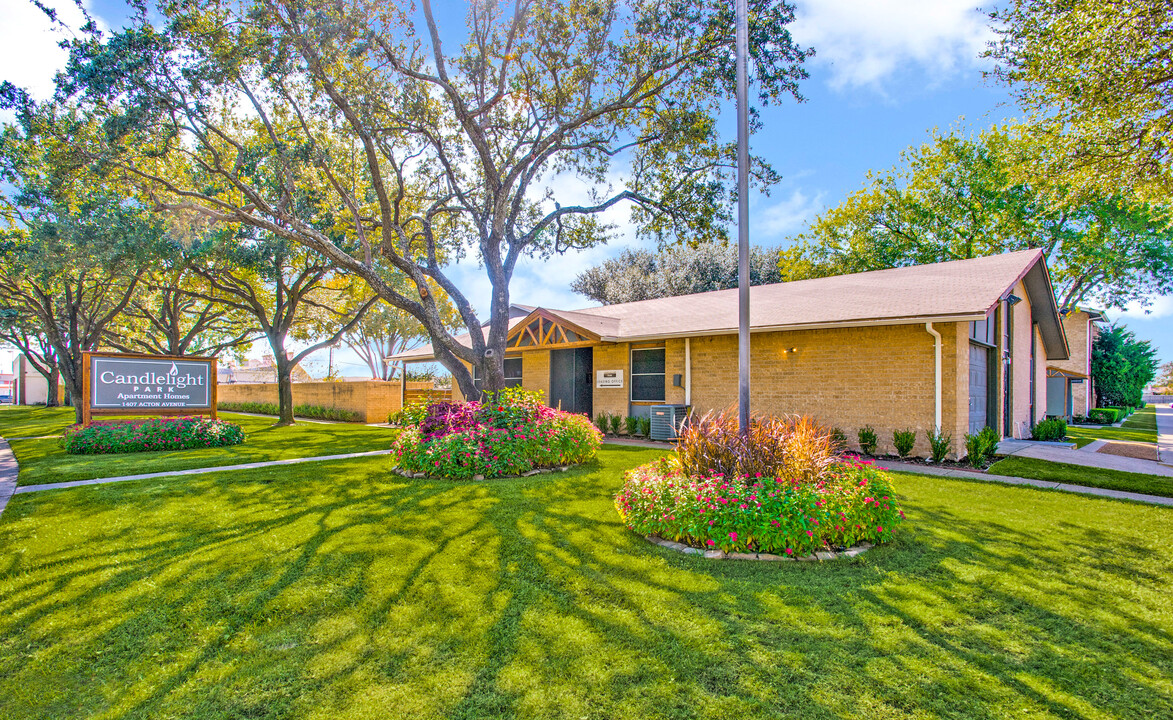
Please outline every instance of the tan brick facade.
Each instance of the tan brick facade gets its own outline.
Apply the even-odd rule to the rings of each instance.
[[[916,455],[929,454],[928,433],[935,425],[934,339],[923,321],[909,324],[755,333],[751,336],[751,401],[754,414],[803,414],[843,431],[854,448],[859,428],[870,424],[877,432],[881,451],[893,452],[892,431],[907,428],[917,430]],[[631,349],[642,347],[665,347],[665,400],[667,404],[686,405],[686,378],[691,376],[691,404],[694,414],[734,407],[737,397],[737,335],[720,335],[688,338],[671,338],[658,343],[601,343],[593,348],[593,371],[623,370],[623,388],[593,388],[593,413],[632,414],[638,404],[631,401]],[[1012,291],[1023,300],[1008,309],[1013,315],[1013,357],[1009,367],[1013,437],[1028,435],[1031,422],[1030,340],[1035,339],[1035,421],[1046,416],[1046,361],[1042,339],[1031,320],[1031,306],[1021,282]],[[934,328],[941,336],[942,362],[941,393],[941,428],[953,438],[954,455],[964,452],[964,437],[969,428],[969,401],[970,323],[935,323]],[[1003,426],[1003,338],[1001,306],[990,315],[997,328],[997,346],[991,353],[990,392],[995,399],[988,423],[1001,433]],[[523,387],[550,395],[550,351],[536,350],[523,353]],[[691,371],[686,366],[686,342]],[[682,385],[673,384],[678,374]]]
[[[1075,310],[1062,317],[1063,327],[1068,340],[1070,355],[1069,360],[1050,362],[1051,366],[1080,373],[1090,377],[1086,382],[1072,385],[1073,406],[1072,413],[1078,415],[1086,415],[1088,411],[1094,407],[1094,397],[1091,392],[1090,370],[1091,346],[1097,331],[1086,311]]]

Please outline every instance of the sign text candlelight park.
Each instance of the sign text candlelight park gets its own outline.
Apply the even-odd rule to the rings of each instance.
[[[113,414],[118,413],[140,415],[200,414],[215,413],[216,360],[212,358],[201,358],[100,353],[88,353],[85,362],[88,406],[92,414]]]

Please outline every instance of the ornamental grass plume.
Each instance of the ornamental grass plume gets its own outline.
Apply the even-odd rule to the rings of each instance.
[[[729,478],[762,477],[781,478],[800,483],[816,482],[836,461],[836,445],[830,431],[806,416],[767,416],[751,418],[748,436],[740,434],[736,412],[727,410],[719,412],[711,412],[686,424],[679,434],[677,451],[684,474],[695,476],[718,474]]]

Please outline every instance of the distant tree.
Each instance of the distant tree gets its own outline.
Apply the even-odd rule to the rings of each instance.
[[[107,330],[105,342],[116,349],[127,352],[183,356],[217,356],[226,350],[247,347],[258,332],[249,315],[219,300],[206,279],[192,269],[197,261],[193,252],[182,247],[174,247],[162,263],[163,267],[145,277],[125,310]]]
[[[1019,169],[1024,178],[1040,174],[1063,180],[1091,197],[1108,197],[1125,192],[1144,202],[1165,203],[1173,193],[1173,56],[1173,17],[1168,0],[1012,0],[991,15],[999,36],[986,54],[1000,62],[993,74],[1007,85],[1030,116],[1027,129],[1048,152],[1033,155]]]
[[[1092,346],[1091,372],[1098,406],[1137,406],[1142,400],[1144,387],[1155,377],[1158,364],[1155,351],[1149,341],[1138,340],[1133,332],[1122,326],[1114,324],[1098,335]]]
[[[422,344],[428,337],[426,330],[413,315],[379,300],[366,314],[361,321],[352,327],[343,337],[342,341],[366,363],[373,379],[380,380],[392,380],[397,376],[400,364],[387,360],[391,356]],[[439,287],[433,287],[432,292],[438,294],[437,303],[448,327],[459,327],[461,323],[459,315]]]
[[[991,129],[971,139],[957,135],[934,136],[932,142],[904,153],[902,164],[884,172],[870,174],[866,186],[817,218],[794,246],[781,252],[780,268],[786,281],[990,255],[1037,247],[1045,252],[1060,307],[1074,307],[1088,299],[1113,308],[1133,302],[1148,303],[1153,296],[1173,292],[1173,237],[1168,208],[1130,203],[1118,195],[1072,205],[1051,201],[1032,184],[1019,182],[1011,170],[1024,154],[1041,152],[1012,127]]]
[[[730,223],[735,146],[721,135],[718,119],[735,91],[734,7],[724,0],[528,0],[450,4],[467,8],[467,33],[440,27],[429,0],[418,4],[364,0],[323,3],[194,0],[189,2],[137,2],[125,28],[77,38],[61,88],[91,104],[122,109],[92,154],[142,179],[165,204],[197,209],[222,222],[243,224],[312,249],[426,327],[437,356],[469,398],[479,394],[469,366],[479,367],[486,390],[504,387],[503,359],[509,326],[510,283],[518,262],[606,242],[613,229],[599,217],[616,206],[627,206],[641,234],[659,239],[724,238]],[[759,105],[797,96],[807,52],[794,43],[788,29],[795,12],[784,0],[749,0],[753,84]],[[487,317],[478,315],[445,263],[467,255],[479,262],[492,289]],[[428,282],[436,282],[459,311],[468,345],[447,329]],[[178,178],[160,158],[188,155],[203,171]],[[556,191],[558,176],[572,176],[587,187],[572,199]],[[765,163],[754,161],[754,180],[768,187],[779,177]],[[404,293],[384,279],[389,270],[408,278]]]
[[[1157,378],[1154,382],[1155,386],[1169,389],[1173,389],[1173,362],[1167,362],[1160,366],[1159,374]]]
[[[310,354],[337,343],[360,322],[377,300],[377,296],[363,297],[319,255],[283,238],[262,235],[223,238],[191,268],[207,282],[207,292],[189,289],[189,294],[249,316],[267,341],[273,354],[277,377],[279,414],[276,426],[293,424],[292,374],[295,367]],[[290,352],[286,348],[291,339],[307,343],[301,350]],[[248,228],[241,228],[233,232],[245,232]]]
[[[609,259],[580,273],[570,285],[574,291],[598,303],[611,304],[734,288],[738,287],[738,262],[736,246],[718,242],[707,242],[694,245],[675,246],[658,252],[625,249],[618,257]],[[752,247],[750,254],[751,286],[781,282],[782,274],[778,266],[779,248]]]

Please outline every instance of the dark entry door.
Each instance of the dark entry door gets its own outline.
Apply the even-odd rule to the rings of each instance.
[[[550,405],[568,412],[582,413],[593,417],[593,348],[586,348],[551,350],[550,366],[551,370],[550,387]]]
[[[969,433],[977,433],[987,426],[989,373],[988,371],[989,351],[986,347],[970,344],[969,379]]]

